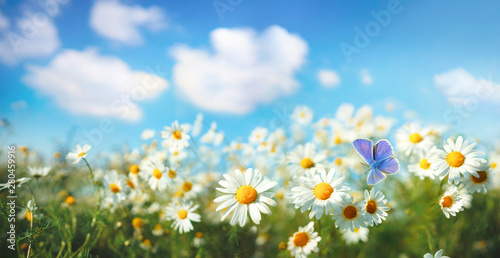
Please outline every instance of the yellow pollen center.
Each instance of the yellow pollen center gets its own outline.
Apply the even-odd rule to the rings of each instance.
[[[493,169],[495,169],[497,167],[497,163],[495,162],[491,163],[491,166],[489,166]]]
[[[142,227],[144,225],[144,221],[141,218],[137,217],[133,219],[132,222],[132,226],[137,229]]]
[[[239,203],[244,204],[249,204],[254,202],[257,197],[257,192],[253,187],[248,185],[244,185],[244,186],[239,187],[237,191],[236,192],[236,198]]]
[[[168,176],[173,179],[174,177],[175,179],[177,174],[176,171],[172,170],[171,170],[168,172]]]
[[[423,139],[423,137],[418,133],[414,133],[410,135],[409,139],[411,143],[416,144],[422,141]]]
[[[84,152],[82,152],[78,154],[78,157],[82,157],[86,155],[86,153]]]
[[[465,156],[461,153],[457,151],[452,151],[454,152],[449,153],[446,158],[447,163],[452,167],[459,167],[463,165],[465,161]]]
[[[295,236],[293,240],[294,245],[300,247],[301,247],[305,246],[308,242],[309,241],[309,237],[307,233],[303,232],[298,232],[300,233],[295,234]]]
[[[127,184],[130,188],[135,189],[135,186],[133,182],[129,179],[127,179]]]
[[[187,212],[186,210],[179,210],[177,215],[179,215],[177,216],[181,219],[183,219],[187,218],[188,213]]]
[[[154,177],[159,180],[159,178],[160,180],[162,176],[162,172],[158,169],[154,169],[153,174]]]
[[[26,214],[26,218],[30,223],[32,219],[32,213],[29,211],[27,211]]]
[[[337,146],[338,145],[342,143],[342,140],[340,136],[336,136],[334,140],[334,142]]]
[[[324,200],[329,199],[334,190],[333,189],[328,183],[323,183],[325,182],[321,183],[320,183],[315,186],[313,192],[316,198],[321,199],[319,200]]]
[[[301,111],[300,116],[301,118],[305,118],[306,114],[302,112]]]
[[[487,180],[487,176],[488,177],[486,172],[484,171],[478,171],[479,177],[474,177],[476,176],[471,175],[471,179],[474,183],[478,183],[479,184],[483,183]]]
[[[76,200],[75,199],[73,196],[69,196],[65,199],[65,203],[69,205],[70,205],[74,204]]]
[[[192,187],[192,183],[190,182],[185,182],[183,185],[183,190],[186,192],[190,191]]]
[[[422,159],[419,163],[420,168],[424,169],[425,170],[429,169],[431,164],[428,161],[428,159]]]
[[[156,224],[154,228],[155,231],[163,230],[163,228],[161,224]]]
[[[173,136],[176,140],[180,140],[182,137],[182,135],[180,131],[176,130],[172,133]]]
[[[114,193],[116,194],[116,193],[120,192],[120,187],[113,183],[112,182],[109,186],[110,190]]]
[[[453,203],[453,198],[452,200],[451,196],[445,196],[442,201],[441,203],[443,207],[451,207]]]
[[[359,228],[355,228],[354,231],[356,234],[359,230]]]
[[[129,170],[130,172],[130,173],[134,174],[138,174],[138,173],[140,170],[139,166],[134,164],[134,165],[131,166]]]
[[[337,166],[338,166],[342,165],[342,161],[343,162],[341,158],[339,157],[337,157],[334,161]]]
[[[356,207],[352,206],[353,205],[349,205],[344,208],[343,213],[344,218],[351,220],[357,217],[357,211]]]
[[[377,205],[375,201],[371,200],[367,202],[366,206],[366,210],[368,213],[373,214],[375,213],[377,209]]]
[[[314,162],[309,158],[305,158],[301,160],[300,164],[303,168],[308,169],[315,166]]]

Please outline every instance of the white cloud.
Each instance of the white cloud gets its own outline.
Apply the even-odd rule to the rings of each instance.
[[[373,80],[370,74],[367,69],[362,69],[360,72],[361,80],[363,84],[367,85],[371,85],[373,82]]]
[[[27,66],[28,73],[21,79],[28,85],[43,95],[51,97],[58,105],[72,113],[83,114],[105,117],[117,117],[130,121],[135,121],[141,118],[142,112],[136,102],[155,98],[168,87],[168,82],[161,77],[141,71],[134,71],[124,62],[118,58],[110,56],[102,56],[94,49],[89,48],[83,51],[65,50],[54,58],[46,68],[32,65]]]
[[[57,50],[61,44],[58,37],[58,32],[51,18],[50,18],[44,13],[31,13],[27,12],[24,17],[16,22],[16,28],[10,28],[10,23],[8,19],[0,14],[0,26],[3,36],[0,40],[0,61],[8,65],[15,65],[21,61],[30,58],[49,56]]]
[[[141,34],[140,28],[146,28],[152,31],[157,31],[166,27],[166,24],[164,16],[160,8],[156,6],[152,6],[147,9],[137,5],[133,6],[129,6],[122,4],[114,0],[112,1],[96,1],[91,11],[90,18],[90,25],[98,34],[106,38],[129,45],[137,45],[143,43],[143,38]]]
[[[299,88],[299,84],[294,78],[294,73],[304,64],[308,49],[308,45],[300,36],[288,33],[285,29],[278,26],[271,26],[260,34],[249,28],[238,28],[232,29],[220,28],[211,32],[210,39],[213,50],[201,49],[193,49],[183,45],[174,47],[169,51],[177,62],[173,69],[173,80],[180,93],[197,106],[210,111],[238,114],[248,113],[261,104],[269,103],[281,95],[289,95],[293,93]]]
[[[483,79],[478,79],[474,77],[463,68],[457,68],[441,74],[434,75],[434,83],[437,89],[446,96],[448,101],[453,104],[468,104],[470,101],[493,102],[500,104],[500,84],[493,84],[491,81]]]
[[[321,85],[327,88],[333,88],[339,85],[340,81],[340,78],[337,72],[333,70],[331,70],[321,69],[323,70],[319,70],[317,74],[317,77]]]

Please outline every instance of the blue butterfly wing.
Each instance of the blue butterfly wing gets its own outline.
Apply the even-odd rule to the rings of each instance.
[[[384,173],[389,174],[393,174],[398,172],[400,168],[400,165],[398,160],[394,158],[389,158],[385,160],[384,160],[379,164],[378,169]]]
[[[375,168],[375,169],[370,170],[370,171],[367,178],[367,184],[370,185],[374,185],[378,183],[384,179],[385,179],[386,176],[378,169]]]
[[[363,159],[364,161],[370,165],[374,163],[373,154],[373,143],[371,140],[363,139],[358,139],[353,142],[354,149],[355,148],[358,153]]]
[[[393,156],[394,153],[392,145],[388,141],[384,139],[385,140],[381,140],[376,143],[374,153],[374,160],[379,162],[389,158]]]

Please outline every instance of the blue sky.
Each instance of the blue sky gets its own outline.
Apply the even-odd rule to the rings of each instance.
[[[58,5],[59,11],[48,12],[36,1],[0,1],[0,15],[6,23],[0,19],[0,63],[1,87],[0,118],[5,118],[12,124],[12,132],[1,132],[1,145],[14,143],[52,152],[55,148],[54,140],[64,141],[70,131],[74,130],[73,144],[86,140],[83,133],[98,128],[102,119],[111,119],[114,128],[111,133],[104,133],[103,142],[94,147],[100,150],[115,149],[126,143],[138,147],[140,133],[147,128],[159,130],[173,121],[192,122],[200,111],[204,114],[206,127],[214,119],[229,139],[247,135],[256,126],[269,126],[270,121],[277,117],[276,110],[285,107],[291,109],[296,105],[309,105],[315,112],[316,116],[333,115],[340,103],[349,102],[358,107],[368,104],[373,106],[377,114],[388,114],[383,108],[388,101],[396,104],[396,110],[391,114],[402,121],[405,110],[415,110],[424,123],[452,122],[461,119],[459,132],[469,133],[485,140],[499,137],[500,93],[499,79],[500,41],[499,1],[352,1],[266,1],[260,0],[224,1],[122,1],[110,1],[129,10],[141,10],[148,15],[124,25],[112,15],[105,15],[104,22],[96,18],[96,26],[91,22],[96,6],[104,1],[71,1]],[[254,78],[265,85],[254,95],[251,109],[234,114],[230,106],[225,110],[208,108],[191,99],[184,86],[185,77],[176,80],[174,67],[181,62],[172,55],[176,46],[184,45],[186,49],[215,53],[210,41],[211,32],[223,27],[234,33],[239,28],[251,29],[255,35],[253,43],[269,28],[275,25],[284,30],[287,36],[298,38],[307,45],[307,54],[301,57],[299,48],[287,44],[276,46],[276,50],[287,49],[301,61],[282,76],[297,81],[297,86],[289,93],[269,91],[264,78]],[[108,57],[127,66],[130,71],[152,73],[168,83],[164,90],[158,91],[149,99],[136,103],[142,115],[134,121],[125,121],[101,110],[99,114],[85,112],[85,102],[78,104],[84,111],[76,112],[56,101],[57,95],[40,90],[48,85],[42,74],[48,72],[52,62],[58,57],[68,57],[69,49],[88,57],[90,47],[97,58]],[[56,35],[41,32],[28,39],[34,50],[12,54],[7,36],[11,33],[23,33],[15,27],[17,21],[24,19],[34,21],[36,14],[45,14],[53,25]],[[343,42],[355,47],[356,27],[366,33],[366,25],[375,23],[381,28],[365,46],[348,61],[340,47]],[[323,69],[332,71],[340,77],[340,82],[331,87],[325,87],[318,81],[317,72]],[[138,33],[131,38],[140,39],[138,43],[116,38],[118,29],[131,27]],[[398,6],[386,26],[382,26],[370,12],[388,13],[392,5]],[[78,63],[69,63],[67,80],[74,73],[84,78],[87,67],[80,67]],[[491,83],[489,95],[474,94],[482,79]],[[203,80],[206,74],[199,74],[194,63],[182,68]],[[39,67],[43,71],[29,83],[25,78],[33,73],[29,67]],[[367,85],[362,80],[360,74],[364,69],[371,76],[372,83]],[[90,99],[104,95],[99,89],[87,93]],[[90,77],[103,78],[99,88],[114,86],[106,83],[106,77],[96,76],[95,72]],[[214,4],[231,9],[219,16]],[[19,110],[12,107],[12,103],[25,101],[27,105]],[[259,93],[264,97],[274,95],[267,103],[259,103]],[[41,24],[40,31],[45,31],[50,25]],[[80,85],[83,90],[87,89],[88,80]],[[259,68],[262,63],[256,63],[251,68]],[[62,87],[70,87],[67,82],[61,82]],[[453,111],[456,105],[464,111]],[[250,81],[243,81],[240,85],[247,85]]]

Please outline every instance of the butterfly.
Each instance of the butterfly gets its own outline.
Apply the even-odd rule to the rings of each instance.
[[[393,148],[389,141],[384,139],[379,141],[373,147],[373,141],[366,139],[358,139],[353,142],[354,147],[358,153],[369,166],[370,171],[367,178],[367,182],[370,186],[376,184],[386,178],[386,174],[394,174],[398,172],[400,167],[399,161],[393,156],[394,154]]]

